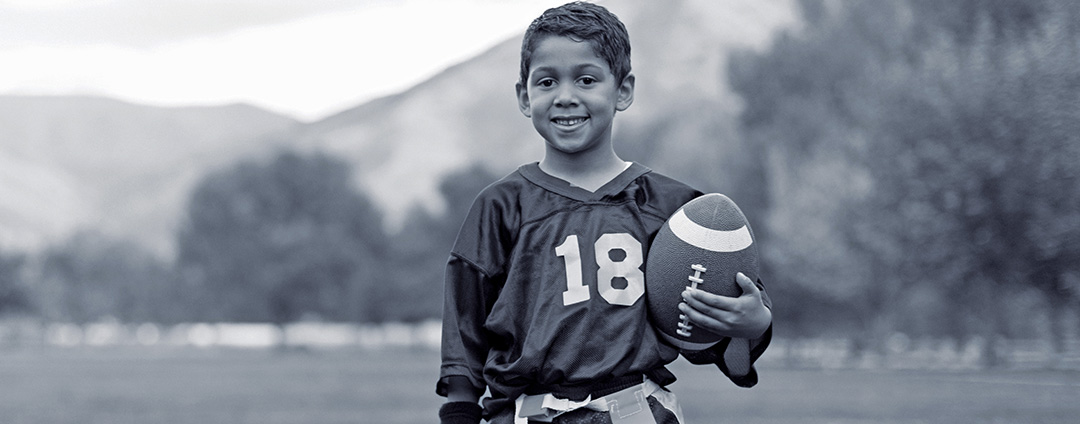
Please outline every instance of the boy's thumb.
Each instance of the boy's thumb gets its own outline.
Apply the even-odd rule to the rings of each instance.
[[[736,281],[742,290],[744,294],[750,293],[752,294],[756,294],[758,290],[757,287],[752,280],[742,272],[738,272],[736,275]]]

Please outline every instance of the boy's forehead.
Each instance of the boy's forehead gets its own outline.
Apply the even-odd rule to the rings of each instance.
[[[608,72],[612,72],[606,60],[601,57],[593,43],[588,40],[582,40],[568,36],[552,34],[546,36],[539,40],[533,53],[529,71],[557,64],[562,65],[583,66],[597,66]]]

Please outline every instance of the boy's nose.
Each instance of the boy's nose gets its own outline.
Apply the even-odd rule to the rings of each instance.
[[[576,95],[574,92],[573,87],[568,87],[564,85],[564,86],[560,88],[556,94],[555,101],[555,106],[566,107],[575,106],[577,103]]]

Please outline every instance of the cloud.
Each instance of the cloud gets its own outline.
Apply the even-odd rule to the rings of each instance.
[[[234,0],[230,1],[210,0],[162,0],[156,1],[128,0],[1,0],[0,6],[0,45],[35,45],[68,46],[104,44],[135,48],[150,48],[169,43],[200,37],[211,37],[248,28],[286,23],[316,15],[352,11],[366,7],[387,6],[403,2],[399,0]]]

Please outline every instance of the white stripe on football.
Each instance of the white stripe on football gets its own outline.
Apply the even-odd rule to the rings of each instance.
[[[743,250],[751,246],[753,241],[750,231],[745,225],[735,230],[728,231],[711,229],[697,224],[687,217],[683,209],[679,209],[668,221],[671,230],[675,236],[693,246],[715,252],[735,252]]]

